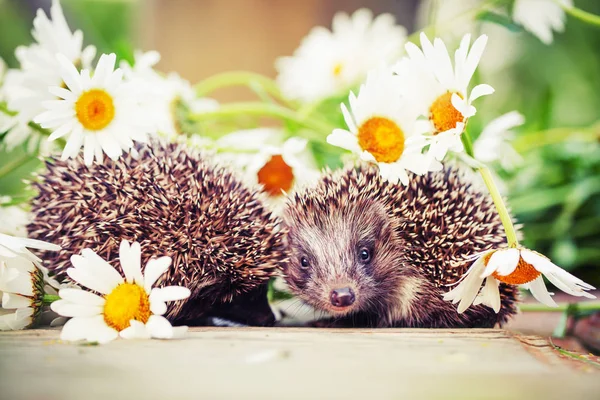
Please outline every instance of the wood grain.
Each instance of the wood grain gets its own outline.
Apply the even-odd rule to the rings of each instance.
[[[0,393],[2,399],[258,399],[330,398],[335,399],[371,398],[484,399],[600,399],[600,376],[594,367],[576,368],[557,354],[544,338],[518,335],[502,330],[432,330],[424,329],[334,330],[299,328],[194,328],[186,339],[175,341],[146,340],[142,341],[119,340],[103,346],[95,346],[61,343],[58,330],[33,330],[0,334]]]

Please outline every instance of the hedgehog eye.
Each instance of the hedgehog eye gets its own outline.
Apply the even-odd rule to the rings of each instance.
[[[366,263],[370,261],[371,259],[371,254],[370,250],[365,247],[364,247],[360,249],[359,253],[359,257],[362,262]]]
[[[305,257],[301,257],[300,263],[303,268],[307,268],[309,266],[309,262],[307,258]]]

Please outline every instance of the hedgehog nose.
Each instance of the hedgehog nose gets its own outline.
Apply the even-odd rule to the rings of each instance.
[[[345,307],[349,306],[354,303],[355,299],[355,295],[351,288],[340,288],[332,290],[330,297],[332,305],[339,307]]]

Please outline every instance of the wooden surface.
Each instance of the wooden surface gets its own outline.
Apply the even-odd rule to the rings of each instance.
[[[60,343],[57,330],[33,330],[0,334],[0,399],[235,399],[239,398],[262,399],[370,398],[397,399],[425,398],[430,399],[600,399],[600,374],[595,367],[559,356],[545,339],[533,336],[519,336],[503,330],[427,330],[405,329],[365,330],[334,330],[294,328],[194,328],[186,339],[175,341],[132,341],[118,340],[102,347]]]

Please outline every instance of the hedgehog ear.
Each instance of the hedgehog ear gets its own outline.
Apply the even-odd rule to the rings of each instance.
[[[355,216],[356,223],[365,226],[371,227],[371,234],[379,238],[387,235],[388,234],[393,234],[393,228],[390,223],[393,219],[388,213],[384,205],[379,201],[367,198],[368,199],[361,199],[355,203],[357,212]]]

